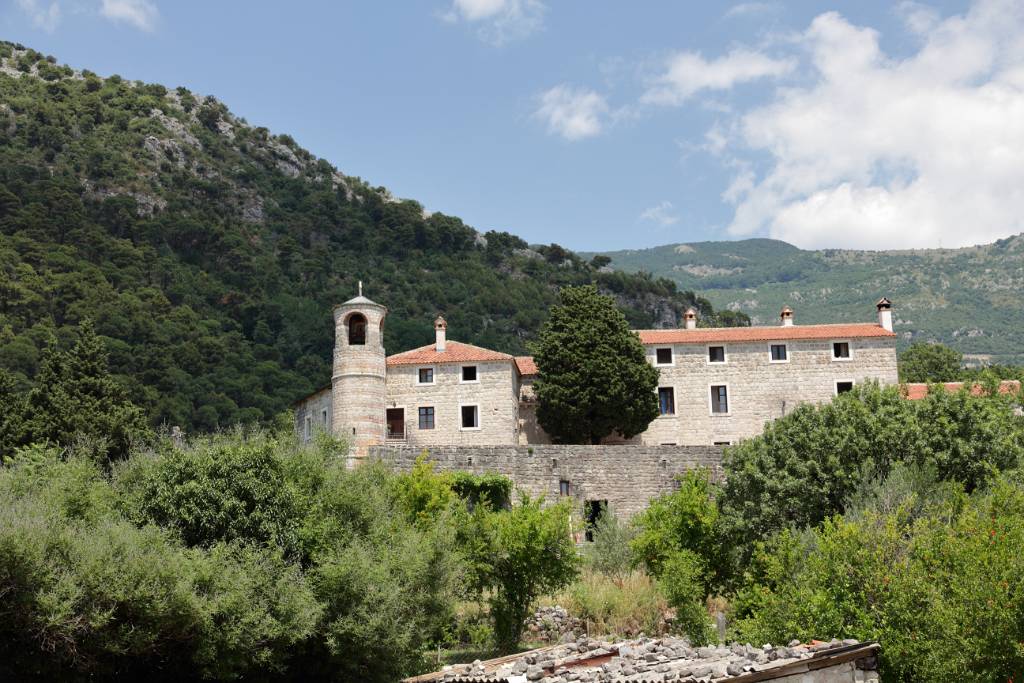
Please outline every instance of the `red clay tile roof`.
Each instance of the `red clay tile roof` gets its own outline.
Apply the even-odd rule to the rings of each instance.
[[[895,337],[895,333],[887,330],[876,323],[862,323],[858,324],[837,324],[743,327],[683,329],[638,330],[642,344],[648,345],[680,343],[741,342],[788,340],[811,340],[879,337]]]
[[[906,398],[913,400],[919,400],[924,398],[928,394],[929,384],[925,383],[904,383]],[[1000,382],[999,393],[1006,394],[1017,393],[1020,389],[1020,382],[1015,380],[1005,380]],[[960,391],[963,386],[962,382],[942,383],[946,391],[952,393]],[[984,388],[981,384],[976,383],[971,386],[971,395],[978,396],[982,395]]]
[[[446,341],[446,351],[438,353],[435,344],[431,344],[387,357],[386,362],[388,366],[407,365],[427,365],[449,363],[498,361],[514,361],[512,355],[454,341]]]
[[[526,376],[538,374],[538,370],[536,365],[532,356],[516,356],[515,361],[516,365],[521,375]]]

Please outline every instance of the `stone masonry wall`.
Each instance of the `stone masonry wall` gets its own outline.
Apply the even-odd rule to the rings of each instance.
[[[518,442],[518,399],[512,361],[500,362],[446,363],[434,365],[403,365],[391,366],[387,368],[386,408],[404,408],[406,443],[413,446],[438,445],[479,445],[512,444]],[[478,405],[479,429],[461,429],[461,406],[470,404]],[[419,429],[418,407],[434,407],[434,429]],[[418,369],[430,366],[434,371],[434,384],[418,384]],[[477,382],[461,382],[462,365],[476,365]]]
[[[409,471],[424,449],[439,471],[464,471],[476,474],[496,473],[508,476],[516,487],[535,497],[542,494],[550,501],[560,497],[560,481],[569,481],[572,496],[581,501],[592,500],[606,501],[619,516],[629,517],[644,509],[651,498],[675,489],[675,477],[687,470],[698,467],[709,467],[717,479],[721,477],[722,448],[713,446],[576,445],[483,446],[477,447],[387,445],[369,448],[369,456],[387,462],[400,471]]]
[[[309,440],[318,429],[330,432],[333,414],[332,403],[332,387],[327,387],[309,396],[294,406],[295,425],[296,433],[300,439]],[[307,416],[309,419],[307,431]]]
[[[832,360],[832,340],[787,340],[788,358],[787,362],[771,362],[769,352],[770,341],[717,344],[726,348],[726,363],[708,363],[708,344],[681,344],[651,345],[646,347],[649,360],[654,364],[656,349],[673,347],[673,364],[659,366],[659,387],[673,387],[675,397],[675,415],[657,417],[639,439],[646,444],[712,444],[716,442],[734,442],[761,434],[765,423],[791,412],[798,405],[805,402],[820,403],[829,401],[836,395],[836,381],[853,381],[856,385],[873,378],[883,384],[894,384],[898,381],[895,343],[892,338],[835,339],[850,342],[851,358],[847,360]],[[711,385],[728,386],[729,411],[727,415],[711,414]]]

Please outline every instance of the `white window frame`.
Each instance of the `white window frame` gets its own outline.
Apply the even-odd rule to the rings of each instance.
[[[712,383],[708,383],[707,387],[708,405],[709,415],[713,417],[728,417],[732,415],[733,411],[733,397],[730,384],[727,382],[716,382]],[[724,386],[726,390],[727,405],[728,409],[727,412],[715,412],[713,408],[714,404],[712,398],[711,389],[718,386]]]
[[[326,430],[329,424],[328,415],[328,409],[322,409],[321,412],[323,426]]]
[[[437,366],[417,366],[416,369],[415,382],[417,386],[435,386],[437,379]],[[420,370],[431,370],[432,381],[428,382],[420,382]]]
[[[838,389],[838,384],[847,382],[851,384],[851,388],[855,388],[857,385],[855,379],[851,378],[843,378],[841,379],[835,379],[833,382],[833,396],[837,396],[841,394]]]
[[[482,413],[479,403],[459,403],[459,431],[480,431],[482,428]],[[476,408],[476,418],[477,426],[473,427],[467,427],[463,426],[463,407],[472,407]]]
[[[476,384],[480,383],[481,367],[479,363],[469,363],[460,365],[459,374],[459,384]],[[474,367],[476,370],[476,379],[472,380],[465,380],[463,375],[465,367]]]
[[[728,364],[729,355],[728,346],[725,344],[707,344],[705,351],[705,361],[707,365],[718,366]],[[716,347],[721,347],[723,350],[723,360],[719,362],[719,361],[712,362],[710,358],[710,349]]]
[[[653,359],[655,367],[671,367],[675,366],[675,361],[676,355],[674,350],[674,346],[659,346],[654,348],[654,354]],[[671,355],[671,361],[668,363],[660,363],[658,360],[658,350],[668,350]]]
[[[768,359],[770,364],[785,364],[790,362],[790,352],[788,347],[788,343],[782,342],[784,343],[769,343],[768,348]],[[784,346],[786,358],[783,360],[774,360],[772,357],[772,346]]]
[[[835,339],[830,341],[829,346],[829,354],[832,361],[837,362],[848,362],[853,360],[854,356],[854,350],[852,342],[846,339]],[[835,344],[842,343],[847,344],[849,355],[846,357],[835,357]]]
[[[656,394],[658,397],[659,407],[659,416],[655,419],[677,418],[678,414],[675,391],[674,385],[659,385],[656,390]],[[661,389],[672,389],[672,404],[673,412],[662,414],[660,410],[661,405],[660,394]]]

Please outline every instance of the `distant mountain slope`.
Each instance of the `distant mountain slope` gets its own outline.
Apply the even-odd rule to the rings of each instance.
[[[700,291],[717,308],[742,310],[752,316],[755,324],[772,324],[784,303],[795,308],[797,322],[806,323],[872,319],[872,303],[884,294],[894,299],[896,327],[901,345],[920,340],[939,341],[959,349],[972,359],[1024,363],[1024,234],[991,244],[967,248],[890,251],[802,250],[784,242],[766,239],[668,245],[649,249],[606,252],[613,268],[633,273],[641,271],[672,279],[682,288]]]
[[[444,313],[454,339],[519,354],[544,319],[561,286],[594,282],[613,295],[635,326],[675,326],[688,305],[697,305],[714,321],[709,304],[665,280],[606,272],[556,245],[533,248],[508,232],[479,233],[455,217],[428,213],[415,201],[400,201],[308,153],[286,135],[275,136],[232,115],[220,102],[188,92],[75,70],[20,45],[0,42],[0,369],[13,373],[24,388],[32,384],[41,351],[51,335],[69,336],[80,319],[90,316],[109,344],[112,367],[155,421],[199,431],[271,416],[330,378],[333,341],[332,306],[353,296],[361,279],[369,296],[389,307],[385,345],[393,353],[430,342],[434,316]]]

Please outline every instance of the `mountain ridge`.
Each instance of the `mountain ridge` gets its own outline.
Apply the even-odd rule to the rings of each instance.
[[[49,339],[70,342],[81,319],[90,318],[109,349],[111,369],[155,422],[204,432],[240,422],[266,421],[330,377],[334,333],[330,310],[351,297],[362,279],[370,297],[388,306],[387,345],[391,353],[430,342],[434,316],[444,314],[454,339],[512,353],[524,352],[562,286],[592,283],[613,296],[634,327],[677,325],[686,306],[698,306],[710,321],[743,323],[743,316],[715,312],[707,301],[665,280],[606,271],[558,245],[532,245],[505,231],[478,232],[454,216],[428,212],[414,200],[401,200],[301,148],[289,135],[275,135],[234,115],[218,100],[178,89],[73,69],[22,45],[0,41],[0,369],[11,374],[22,391],[30,387]]]
[[[1024,363],[1024,352],[1015,339],[1024,322],[1024,304],[1016,293],[1024,289],[1024,233],[986,244],[955,248],[883,250],[830,249],[804,250],[785,242],[765,238],[731,241],[712,241],[669,244],[645,249],[584,253],[589,256],[601,255],[610,259],[610,267],[631,273],[644,272],[673,280],[680,288],[699,290],[715,307],[748,312],[754,324],[773,324],[783,304],[795,308],[797,322],[818,323],[870,319],[872,303],[883,295],[895,301],[895,325],[901,349],[916,341],[939,342],[959,349],[970,363]]]

